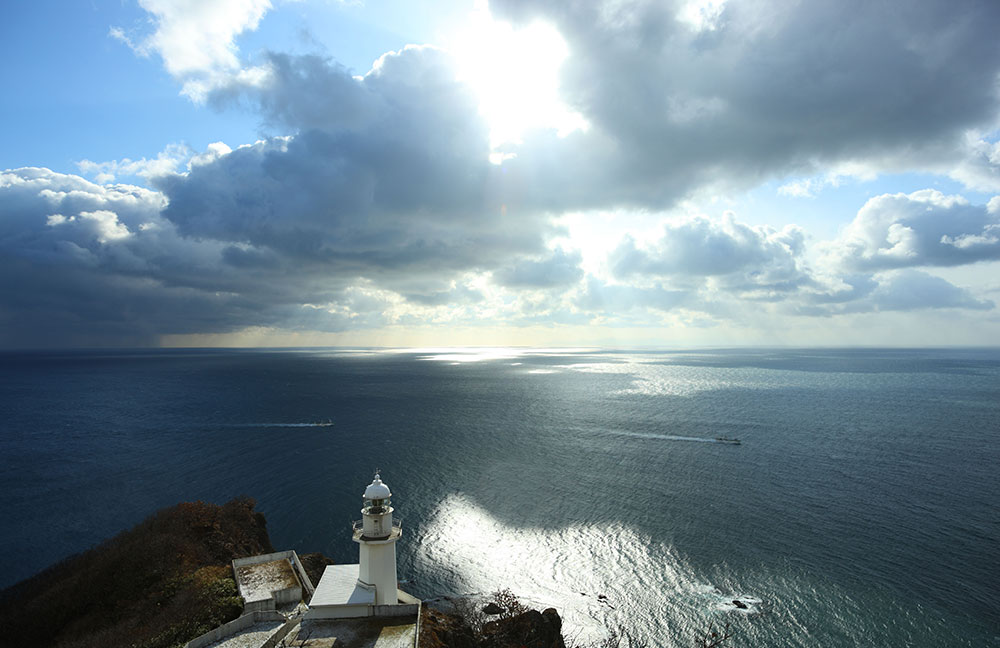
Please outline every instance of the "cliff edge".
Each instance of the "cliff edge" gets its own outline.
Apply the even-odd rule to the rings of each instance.
[[[264,516],[254,510],[254,500],[240,497],[220,506],[201,502],[183,503],[157,512],[132,529],[122,533],[81,554],[72,556],[30,578],[0,592],[0,646],[23,646],[73,648],[132,646],[139,648],[167,648],[181,644],[240,615],[243,606],[232,577],[231,559],[272,552]]]
[[[159,511],[134,527],[83,553],[68,558],[32,577],[0,592],[0,647],[69,648],[106,648],[110,646],[141,648],[174,648],[240,615],[244,606],[232,577],[232,559],[274,552],[263,515],[255,511],[253,499],[238,498],[219,506],[202,502],[184,503]],[[484,608],[465,601],[449,611],[423,607],[419,648],[565,648],[559,615],[553,608],[540,612],[524,607],[509,590],[501,590]],[[318,553],[300,555],[300,561],[314,583],[332,560]]]

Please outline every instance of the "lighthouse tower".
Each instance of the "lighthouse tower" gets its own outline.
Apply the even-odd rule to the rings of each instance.
[[[397,588],[395,543],[402,537],[399,521],[394,521],[389,489],[376,471],[374,479],[364,492],[363,519],[353,523],[353,540],[359,544],[359,564],[327,565],[310,601],[306,619],[347,619],[365,617],[402,617],[419,615],[421,600]]]
[[[373,481],[364,492],[363,520],[359,523],[355,523],[353,540],[359,544],[359,574],[358,581],[364,586],[375,587],[375,605],[397,605],[398,600],[395,544],[401,536],[401,528],[398,522],[394,522],[390,488],[380,480],[380,475],[376,473]]]

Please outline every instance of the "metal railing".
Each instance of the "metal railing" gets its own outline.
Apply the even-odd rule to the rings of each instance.
[[[378,537],[385,538],[391,536],[391,535],[401,533],[401,526],[402,520],[393,518],[391,528],[384,535]],[[357,520],[352,522],[352,530],[355,537],[359,536],[364,537],[364,520]]]

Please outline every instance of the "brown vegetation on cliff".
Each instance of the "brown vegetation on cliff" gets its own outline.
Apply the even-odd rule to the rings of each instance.
[[[0,593],[0,646],[20,646],[74,648],[133,646],[140,648],[170,648],[240,615],[243,601],[238,597],[230,565],[231,559],[273,551],[263,515],[255,512],[253,499],[239,498],[220,506],[200,502],[184,503],[157,512],[138,525],[81,554],[75,555]]]
[[[316,552],[299,555],[299,560],[310,581],[314,587],[318,585],[326,567],[336,562],[321,553]]]
[[[506,588],[494,593],[484,607],[468,599],[451,601],[455,607],[454,612],[446,612],[424,606],[419,643],[421,648],[566,648],[561,631],[562,621],[555,609],[549,608],[541,612],[526,607]]]

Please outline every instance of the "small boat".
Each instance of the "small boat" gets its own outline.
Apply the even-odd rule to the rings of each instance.
[[[721,437],[716,437],[715,440],[720,443],[725,443],[729,444],[740,445],[741,441],[737,438]]]

